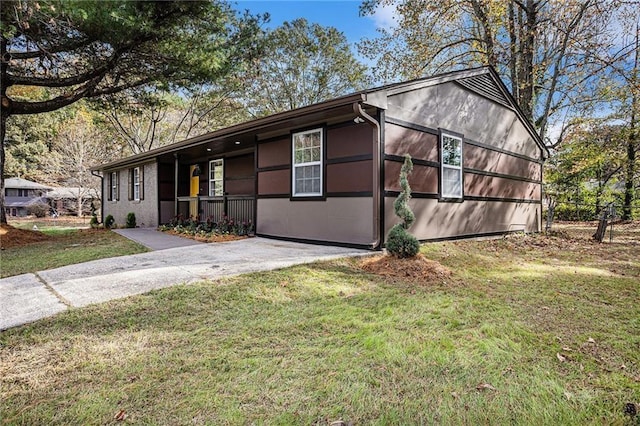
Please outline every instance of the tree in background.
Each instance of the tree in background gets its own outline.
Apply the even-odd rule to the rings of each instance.
[[[362,89],[366,84],[366,67],[355,58],[343,33],[332,27],[323,27],[315,23],[311,24],[304,19],[297,19],[291,22],[286,22],[265,36],[265,45],[269,54],[258,63],[251,73],[246,76],[247,105],[252,115],[257,117],[297,108],[316,103]]]
[[[621,125],[610,125],[595,121],[589,125],[585,124],[572,130],[566,137],[564,142],[550,159],[545,174],[545,192],[553,197],[558,204],[557,213],[559,218],[566,220],[571,219],[596,219],[602,209],[609,203],[614,202],[618,203],[623,197],[620,182],[624,182],[625,158],[625,128]]]
[[[78,107],[73,109],[75,115],[61,125],[56,136],[53,141],[50,153],[46,157],[44,161],[45,169],[50,182],[71,188],[72,194],[77,202],[75,208],[78,216],[82,216],[86,201],[89,195],[101,194],[100,179],[90,173],[90,167],[113,160],[118,157],[119,151],[110,140],[104,137],[98,126],[94,123],[95,115],[85,108]]]
[[[53,111],[72,104],[84,98],[94,98],[117,93],[133,88],[156,87],[169,88],[190,87],[195,84],[213,83],[252,60],[258,50],[257,38],[259,19],[247,15],[239,16],[226,4],[216,1],[160,1],[134,2],[123,0],[104,1],[44,0],[4,0],[0,7],[0,92],[2,108],[0,114],[0,223],[5,223],[4,194],[5,135],[9,119],[15,115],[36,114]],[[38,101],[26,101],[14,95],[22,86],[46,88],[46,98]]]
[[[507,83],[516,101],[550,147],[558,145],[570,128],[581,123],[579,117],[590,114],[604,101],[597,92],[598,82],[610,64],[630,55],[633,49],[631,44],[617,45],[616,40],[621,27],[616,24],[629,7],[618,1],[578,0],[555,1],[537,0],[366,0],[361,8],[362,14],[372,14],[379,6],[394,6],[399,20],[395,27],[380,30],[380,37],[363,40],[359,45],[360,52],[367,57],[377,61],[379,77],[386,81],[402,78],[414,78],[458,69],[484,65],[492,65]],[[551,134],[549,130],[552,125],[560,131]]]
[[[167,91],[147,92],[143,94],[133,94],[125,92],[92,103],[108,126],[114,140],[129,148],[128,154],[136,154],[193,137],[247,120],[249,116],[245,108],[236,98],[236,87],[228,87],[226,81],[236,79],[226,79],[220,85],[201,85],[177,95]]]

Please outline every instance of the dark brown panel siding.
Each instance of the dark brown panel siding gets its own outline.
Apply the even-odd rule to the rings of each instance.
[[[540,165],[534,162],[493,151],[467,144],[464,144],[464,167],[497,173],[522,177],[535,180],[540,180]]]
[[[264,143],[258,143],[258,167],[261,168],[276,166],[286,165],[290,164],[290,137],[284,137],[283,139],[279,139],[275,141]]]
[[[253,178],[247,178],[249,179],[227,180],[225,182],[225,192],[229,195],[253,195],[255,190],[255,184]]]
[[[334,164],[327,165],[327,193],[338,192],[344,193],[349,192],[371,192],[373,184],[372,169],[372,161],[362,161],[356,162]]]
[[[290,172],[288,168],[287,170],[281,170],[262,172],[258,173],[258,195],[290,194]]]
[[[464,178],[464,196],[494,197],[515,199],[540,200],[540,184],[517,181],[509,179],[465,173]]]
[[[413,171],[409,177],[409,184],[413,192],[430,193],[437,193],[438,189],[438,168],[418,165],[414,164]],[[402,162],[385,161],[385,190],[390,191],[400,191],[399,178]]]
[[[438,153],[438,136],[403,127],[389,123],[385,123],[385,154],[404,156],[407,152],[414,158],[424,160],[439,162]]]
[[[373,150],[373,127],[365,123],[366,124],[356,124],[327,130],[327,158],[330,159],[362,155],[372,154]]]
[[[225,176],[228,178],[254,176],[254,161],[253,154],[249,154],[251,155],[246,155],[225,159]]]

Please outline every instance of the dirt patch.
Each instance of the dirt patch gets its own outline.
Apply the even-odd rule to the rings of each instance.
[[[21,246],[33,243],[49,240],[50,237],[38,231],[27,230],[15,228],[12,226],[4,224],[0,224],[0,248],[4,249]]]
[[[185,238],[193,239],[194,240],[207,243],[220,242],[226,242],[244,239],[249,237],[245,236],[240,236],[229,234],[222,234],[200,235],[191,235],[186,233],[182,233],[171,230],[163,231],[163,232]]]
[[[400,259],[390,255],[381,255],[363,258],[360,262],[360,267],[365,271],[379,275],[391,280],[397,279],[417,283],[422,283],[441,282],[442,280],[451,276],[451,271],[440,263],[426,258],[421,254],[413,258]]]

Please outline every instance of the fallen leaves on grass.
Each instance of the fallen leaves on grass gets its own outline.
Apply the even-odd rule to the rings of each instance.
[[[0,247],[3,249],[21,246],[50,239],[50,237],[38,231],[28,230],[16,228],[10,225],[4,224],[0,224]]]
[[[478,390],[480,391],[487,390],[494,391],[498,390],[495,387],[488,383],[481,383],[476,386],[477,391]]]
[[[127,417],[127,415],[125,411],[124,410],[120,410],[114,415],[114,419],[117,421],[124,421]]]
[[[389,255],[381,255],[363,258],[360,263],[360,267],[364,270],[368,272],[383,276],[389,279],[398,279],[416,282],[426,283],[440,281],[451,276],[451,271],[447,268],[438,262],[425,258],[421,253],[415,257],[402,259]]]

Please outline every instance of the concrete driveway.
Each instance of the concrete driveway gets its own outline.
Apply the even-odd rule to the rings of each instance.
[[[298,264],[343,257],[364,255],[371,252],[364,250],[286,242],[258,237],[225,243],[199,244],[161,250],[141,254],[105,259],[38,272],[0,279],[0,331],[50,316],[68,309],[130,296],[173,285],[251,272],[272,270]]]

